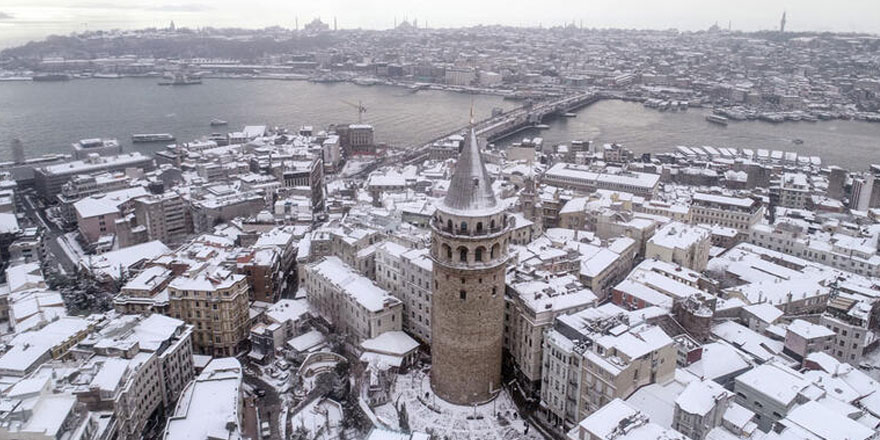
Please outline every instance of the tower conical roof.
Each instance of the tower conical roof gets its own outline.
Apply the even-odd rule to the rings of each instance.
[[[484,213],[488,210],[493,210],[499,206],[491,186],[491,180],[482,159],[475,131],[472,126],[463,148],[459,156],[454,173],[449,186],[447,194],[440,208],[453,214],[466,215],[471,214],[478,215]]]

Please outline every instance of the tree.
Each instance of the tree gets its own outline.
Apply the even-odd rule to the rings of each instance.
[[[410,428],[407,411],[405,403],[401,402],[398,407],[398,414],[399,426],[402,431],[406,433],[410,433]]]
[[[84,274],[79,274],[73,277],[59,272],[49,265],[44,272],[48,287],[59,292],[63,299],[68,312],[72,314],[85,314],[106,312],[112,308],[113,292],[101,285],[91,277]]]
[[[299,424],[289,438],[292,440],[309,440],[309,432],[306,428]]]

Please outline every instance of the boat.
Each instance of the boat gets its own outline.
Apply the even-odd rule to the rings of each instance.
[[[776,113],[761,113],[758,118],[763,121],[774,123],[782,123],[785,119],[783,115]]]
[[[797,145],[800,145],[804,143],[804,141],[803,140],[799,138],[796,138],[792,140],[792,144],[793,143]]]
[[[711,114],[712,115],[707,115],[705,119],[710,122],[713,123],[724,126],[728,126],[728,119],[722,116]]]
[[[210,121],[210,126],[223,126],[228,125],[228,121],[223,120],[215,118]]]
[[[164,86],[175,86],[192,85],[201,84],[202,82],[200,78],[195,78],[191,77],[184,73],[180,72],[175,72],[172,78],[161,81],[157,84]]]
[[[534,126],[534,128],[539,129],[548,129],[550,128],[549,125],[545,124],[538,124]]]
[[[577,114],[572,112],[567,112],[562,114],[564,115],[562,116],[569,118],[573,118],[577,116]]]
[[[43,81],[47,82],[52,81],[66,81],[70,80],[70,76],[66,74],[40,74],[33,76],[32,81]]]
[[[172,134],[166,133],[157,133],[153,134],[132,134],[132,142],[135,143],[165,142],[170,142],[175,140],[175,138]]]

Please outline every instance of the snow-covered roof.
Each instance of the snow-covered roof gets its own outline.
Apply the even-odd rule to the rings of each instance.
[[[185,388],[179,399],[176,407],[165,428],[165,440],[181,440],[219,438],[230,440],[238,440],[242,438],[240,426],[241,392],[242,371],[240,363],[234,358],[213,359],[198,377]]]
[[[403,356],[418,348],[418,342],[404,332],[400,331],[387,331],[374,338],[365,340],[361,343],[361,347],[365,350],[392,355]]]
[[[447,194],[439,208],[443,211],[455,215],[489,215],[498,211],[499,206],[492,188],[492,181],[483,162],[476,134],[472,127],[457,161],[456,166]]]
[[[335,285],[369,311],[374,312],[381,311],[387,301],[400,302],[395,298],[389,295],[387,291],[377,285],[367,278],[354,271],[337,257],[331,256],[312,266],[314,271]]]
[[[700,416],[704,416],[716,406],[721,399],[728,399],[732,397],[733,393],[725,389],[712,380],[692,381],[675,400],[676,405],[683,411],[690,414],[695,414]]]

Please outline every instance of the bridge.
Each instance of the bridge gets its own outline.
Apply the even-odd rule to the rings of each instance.
[[[560,116],[594,103],[602,98],[600,94],[589,92],[583,92],[574,95],[524,106],[502,114],[481,123],[476,126],[477,135],[491,142],[505,137],[527,128],[542,123],[544,118],[552,115]]]
[[[594,103],[607,97],[602,92],[579,92],[575,94],[524,105],[500,114],[475,122],[475,131],[480,138],[490,142],[500,139],[541,123],[544,118],[552,116],[561,116]],[[456,134],[464,134],[468,127],[461,127],[431,139],[421,146],[394,152],[370,164],[351,177],[364,177],[379,167],[395,163],[413,164],[421,162],[427,159],[431,146],[435,143]]]

